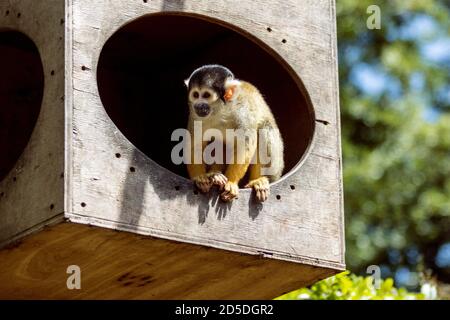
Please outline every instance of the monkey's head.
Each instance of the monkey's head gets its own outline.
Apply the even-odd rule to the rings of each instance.
[[[239,84],[239,81],[235,79],[233,73],[226,67],[219,65],[205,65],[195,70],[185,82],[188,89],[188,100],[191,111],[195,113],[196,116],[203,118],[213,114],[219,113],[233,97],[236,88]]]

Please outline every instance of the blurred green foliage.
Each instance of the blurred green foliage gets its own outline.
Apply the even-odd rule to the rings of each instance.
[[[450,1],[440,0],[423,1],[409,0],[376,1],[372,0],[337,0],[337,18],[342,126],[346,229],[346,260],[348,268],[354,272],[364,274],[366,267],[373,264],[383,266],[383,276],[394,276],[399,267],[414,271],[429,269],[442,281],[450,282],[450,269],[436,265],[435,256],[441,245],[450,241],[450,53],[438,55],[440,45],[450,42]],[[345,276],[336,278],[313,287],[310,294],[328,295],[333,298],[335,294],[319,289],[325,286],[347,285],[352,280],[351,289],[364,290],[365,279]],[[366,25],[367,7],[374,4],[381,8],[381,30],[369,30]],[[417,288],[418,283],[411,283],[409,288]],[[352,295],[341,288],[342,295]]]
[[[367,277],[357,276],[348,272],[344,272],[340,274],[318,282],[310,288],[305,288],[291,292],[276,299],[277,300],[422,300],[426,297],[422,294],[412,293],[403,288],[397,290],[393,285],[393,280],[389,278],[383,281],[383,279],[376,287],[372,277]]]

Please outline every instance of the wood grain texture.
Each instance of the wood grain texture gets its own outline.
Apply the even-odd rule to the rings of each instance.
[[[30,236],[15,244],[0,251],[0,299],[272,299],[284,293],[302,287],[337,272],[331,269],[317,268],[308,265],[289,263],[200,246],[141,236],[133,234],[68,223],[63,223],[58,225],[46,228],[43,232]],[[69,265],[78,265],[81,269],[81,290],[68,290],[66,284],[68,275],[66,271]]]
[[[45,80],[44,91],[40,114],[28,144],[14,167],[0,183],[0,246],[10,241],[41,227],[63,213],[64,207],[64,191],[63,187],[64,179],[63,173],[64,169],[64,0],[31,1],[25,0],[7,0],[0,2],[0,30],[13,30],[21,32],[28,36],[38,48],[42,61]]]
[[[261,0],[257,2],[232,0],[209,1],[179,0],[128,1],[114,0],[67,0],[65,16],[63,0],[28,1],[10,0],[0,2],[0,29],[15,29],[23,32],[35,42],[40,51],[45,73],[45,91],[40,114],[30,142],[13,170],[0,184],[0,246],[60,220],[62,211],[72,221],[162,238],[158,239],[65,223],[28,237],[20,245],[0,251],[0,298],[211,298],[272,298],[345,269],[339,115],[334,0],[277,1]],[[123,25],[142,16],[161,13],[186,14],[231,28],[267,50],[290,74],[310,102],[317,121],[313,141],[308,153],[295,168],[272,186],[270,200],[262,205],[255,202],[248,190],[242,190],[238,200],[230,204],[220,203],[215,192],[207,196],[195,194],[189,181],[161,167],[130,143],[109,118],[100,100],[96,79],[96,70],[101,49],[108,38]],[[75,263],[83,269],[82,291],[66,290],[66,267]]]
[[[105,1],[71,0],[68,7],[71,17],[68,27],[71,38],[67,45],[72,51],[66,56],[71,78],[68,109],[71,115],[67,130],[70,147],[67,158],[68,186],[66,197],[66,215],[71,221],[127,231],[251,254],[262,254],[274,258],[340,270],[344,268],[344,246],[339,116],[334,1],[276,1],[244,2],[236,0],[206,1]],[[239,199],[230,204],[224,204],[217,200],[217,194],[195,195],[189,181],[161,167],[132,145],[109,118],[100,100],[96,80],[96,69],[101,49],[108,38],[124,24],[144,15],[162,12],[181,14],[198,14],[200,19],[208,19],[232,28],[268,50],[279,62],[285,66],[311,101],[318,121],[309,154],[290,172],[271,186],[271,197],[262,205],[255,203],[249,190],[241,190]],[[120,159],[114,156],[120,152]]]

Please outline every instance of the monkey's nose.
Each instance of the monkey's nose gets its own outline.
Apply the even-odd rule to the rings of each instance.
[[[194,104],[195,113],[196,112],[198,116],[203,117],[207,116],[210,112],[210,110],[211,110],[209,105],[205,103]]]

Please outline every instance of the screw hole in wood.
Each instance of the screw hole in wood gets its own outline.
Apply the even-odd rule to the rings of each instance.
[[[324,120],[316,119],[316,122],[326,125],[330,124],[329,123],[328,121]]]

